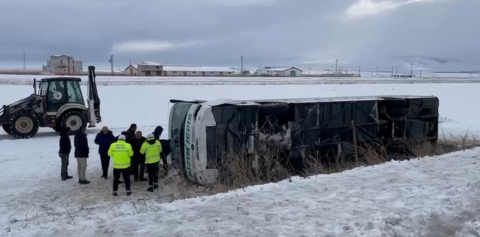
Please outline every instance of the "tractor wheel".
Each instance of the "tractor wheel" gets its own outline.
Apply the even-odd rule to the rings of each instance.
[[[87,126],[87,122],[84,114],[82,111],[78,111],[74,110],[75,111],[70,111],[65,113],[62,117],[61,127],[69,127],[71,130],[72,134],[76,134]]]
[[[7,134],[11,134],[11,132],[10,128],[8,124],[2,124],[2,127]]]
[[[39,129],[39,122],[36,116],[35,116],[31,113],[27,111],[20,111],[16,113],[10,118],[9,123],[10,134],[16,138],[23,139],[30,138],[34,136],[35,136]]]
[[[58,118],[57,118],[55,123],[55,127],[52,127],[52,129],[56,132],[60,133],[63,129],[62,124],[62,117]]]

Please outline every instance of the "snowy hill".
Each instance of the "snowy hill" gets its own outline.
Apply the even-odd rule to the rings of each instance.
[[[367,74],[361,76],[368,76],[370,72],[375,72],[378,66],[379,72],[384,72],[391,74],[393,66],[394,73],[398,71],[399,74],[410,74],[413,65],[414,73],[418,75],[419,71],[423,71],[425,73],[443,72],[444,73],[480,73],[480,61],[465,60],[428,56],[401,56],[382,58],[370,58],[360,61],[345,62],[340,59],[339,60],[338,68],[352,72],[358,72],[359,66],[362,72]],[[336,66],[334,60],[330,63],[319,63],[315,62],[311,63],[307,63],[303,65],[305,75],[309,73],[308,68],[312,67],[314,73],[321,73],[321,70],[327,70],[334,71]]]
[[[398,60],[401,61],[403,67],[409,69],[413,63],[414,70],[421,70],[435,72],[480,72],[480,63],[471,62],[467,61],[463,61],[455,59],[449,59],[436,57],[422,56],[408,56],[404,57],[399,57]]]

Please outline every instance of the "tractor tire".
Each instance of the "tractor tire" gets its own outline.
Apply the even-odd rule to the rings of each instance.
[[[11,135],[11,131],[9,125],[7,124],[2,124],[2,127],[7,134]]]
[[[87,122],[84,113],[81,111],[73,110],[75,111],[69,111],[65,113],[62,117],[61,128],[65,127],[69,127],[71,129],[71,133],[73,134],[77,134],[79,132],[87,126]]]
[[[34,137],[37,133],[39,129],[39,122],[37,117],[33,114],[27,111],[23,110],[16,113],[9,119],[9,123],[10,135],[11,135],[16,138],[23,139],[30,138]]]

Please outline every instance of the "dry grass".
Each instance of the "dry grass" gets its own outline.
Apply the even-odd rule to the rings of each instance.
[[[286,155],[280,147],[270,144],[264,144],[257,149],[255,154],[249,154],[247,150],[242,149],[228,154],[224,157],[220,165],[220,171],[219,184],[223,186],[235,188],[241,188],[246,186],[279,181],[290,177],[288,169],[283,164],[286,160]],[[258,163],[254,161],[258,159]]]
[[[249,154],[246,150],[241,150],[227,154],[224,158],[220,166],[219,178],[217,184],[209,186],[208,193],[213,194],[241,188],[248,186],[282,181],[294,176],[299,176],[306,177],[321,174],[327,174],[341,172],[362,166],[368,166],[381,164],[393,160],[400,160],[433,156],[464,150],[480,146],[480,141],[467,133],[463,136],[444,136],[435,143],[416,141],[409,141],[398,149],[402,150],[403,156],[396,153],[389,153],[383,145],[360,142],[357,148],[357,160],[351,154],[349,157],[339,156],[326,163],[318,156],[303,154],[303,168],[301,172],[293,168],[291,163],[287,162],[289,155],[279,146],[272,144],[261,144],[257,150],[256,154]],[[255,162],[257,156],[258,163]]]

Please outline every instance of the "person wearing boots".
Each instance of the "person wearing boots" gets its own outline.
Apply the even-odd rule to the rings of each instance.
[[[146,181],[148,180],[144,178],[145,170],[145,155],[140,153],[140,150],[142,145],[146,140],[146,138],[142,136],[142,132],[141,131],[137,131],[134,138],[130,140],[129,144],[130,143],[132,147],[134,154],[132,158],[132,169],[134,177],[134,182],[142,181]]]
[[[131,158],[133,155],[133,151],[131,145],[125,142],[125,135],[120,135],[117,142],[113,143],[110,147],[108,151],[108,155],[112,157],[113,161],[114,172],[113,191],[113,195],[117,197],[117,193],[120,176],[123,176],[126,188],[127,196],[131,196],[130,181],[130,174]]]
[[[110,160],[110,156],[108,156],[108,151],[111,145],[116,139],[112,132],[107,128],[109,127],[104,126],[101,131],[97,134],[95,140],[94,139],[95,144],[99,145],[98,153],[99,153],[101,161],[103,173],[101,177],[105,179],[108,179],[108,171]]]
[[[114,142],[117,142],[118,141],[120,136],[122,135],[126,137],[126,131],[122,131],[121,134],[115,137]],[[125,182],[121,181],[118,181],[119,184],[123,184]]]
[[[61,130],[60,137],[59,145],[60,147],[59,151],[59,155],[61,159],[61,177],[63,181],[73,178],[73,177],[68,175],[69,155],[71,151],[71,141],[69,135],[70,131],[70,127],[66,127]]]
[[[80,132],[76,134],[74,138],[75,154],[74,154],[77,160],[77,167],[79,179],[79,183],[82,184],[87,184],[91,183],[87,180],[86,181],[86,176],[87,160],[89,156],[89,149],[87,136],[85,132],[87,128],[82,128]]]
[[[152,192],[158,188],[158,177],[159,167],[163,167],[163,162],[160,158],[160,153],[162,152],[162,148],[160,142],[154,138],[154,134],[148,134],[146,140],[141,147],[140,152],[141,154],[145,154],[146,164],[148,175],[148,179],[150,187],[146,191]]]

